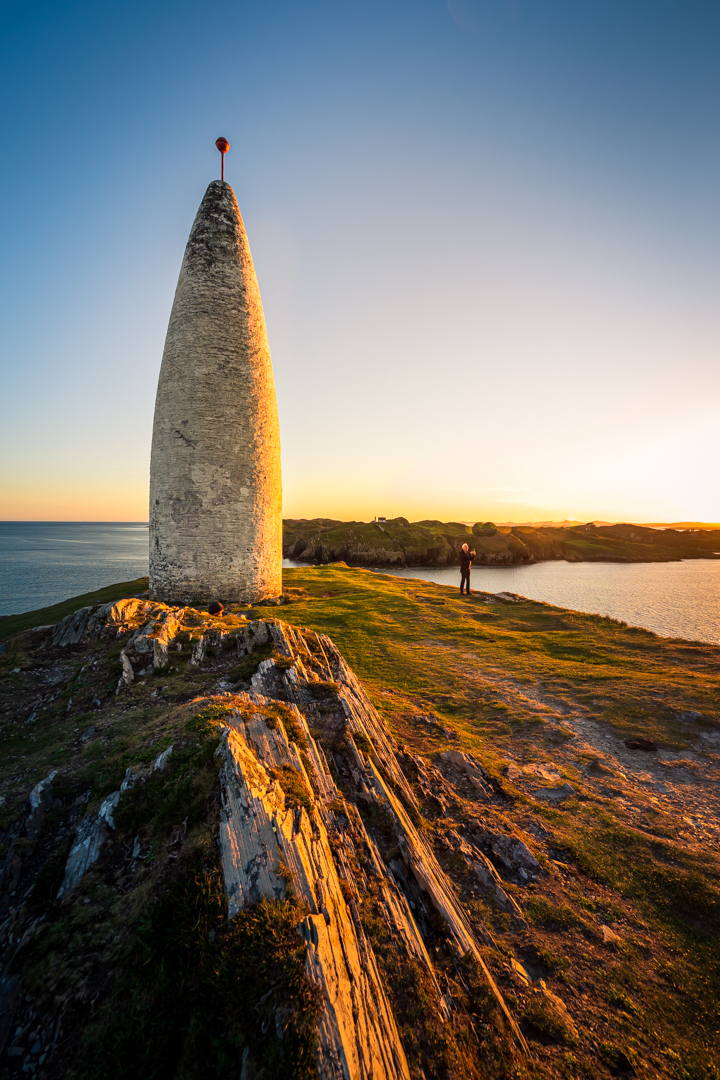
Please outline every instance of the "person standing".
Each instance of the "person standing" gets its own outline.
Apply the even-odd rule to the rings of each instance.
[[[475,550],[469,551],[467,542],[462,545],[460,556],[461,581],[460,588],[461,595],[463,594],[465,585],[467,588],[467,595],[470,595],[470,571],[472,563],[476,556]]]

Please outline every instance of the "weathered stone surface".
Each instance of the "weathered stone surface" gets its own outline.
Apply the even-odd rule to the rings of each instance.
[[[145,613],[156,609],[157,605],[149,603],[138,598],[130,598],[117,601],[104,606],[98,610],[97,614],[106,624],[121,628],[131,623],[139,617],[142,618]]]
[[[197,662],[208,648],[236,643],[240,654],[271,645],[274,655],[260,662],[248,693],[234,691],[220,750],[221,806],[219,839],[229,918],[263,898],[282,898],[289,884],[307,911],[299,928],[307,944],[307,973],[322,995],[318,1058],[319,1075],[329,1080],[409,1076],[390,1001],[366,931],[384,919],[391,939],[408,961],[421,963],[434,990],[437,1014],[451,1020],[453,1003],[425,943],[439,933],[454,954],[471,955],[482,971],[522,1050],[527,1046],[481,954],[472,926],[453,884],[436,859],[429,839],[413,823],[419,804],[401,762],[421,791],[436,786],[444,803],[458,801],[453,786],[435,766],[400,749],[363,688],[330,639],[274,620],[260,620],[242,625],[219,621],[192,608],[174,609],[156,602],[135,600],[93,611],[83,634],[131,634],[123,651],[123,685],[151,671],[160,641],[166,651],[190,647]],[[59,896],[72,891],[95,861],[114,826],[113,812],[125,790],[167,765],[173,747],[159,753],[153,763],[128,770],[121,786],[78,825]],[[522,920],[522,911],[506,891],[488,856],[457,837],[478,882],[490,891],[501,908]],[[472,756],[454,752],[443,764],[464,783],[497,783]],[[517,869],[533,856],[518,838],[488,832],[491,855],[512,858]],[[141,843],[136,837],[131,860],[141,858]],[[367,829],[357,806],[370,812]],[[371,822],[384,821],[381,834]]]
[[[134,674],[131,662],[124,648],[120,654],[120,659],[122,666],[122,672],[118,682],[116,693],[118,693],[123,687],[128,686],[134,681]]]
[[[159,753],[153,764],[152,772],[164,769],[167,764],[169,759],[173,752],[173,746],[171,745],[165,750]]]
[[[125,633],[128,628],[142,628],[148,618],[172,611],[166,606],[132,597],[103,605],[99,605],[82,608],[67,616],[54,627],[53,644],[63,647],[94,640],[103,632]]]
[[[110,831],[115,829],[113,813],[124,791],[133,786],[137,779],[144,774],[141,770],[134,770],[131,766],[126,772],[120,788],[105,798],[96,814],[86,816],[77,827],[75,838],[67,859],[64,878],[57,895],[58,899],[76,887],[90,867],[97,861],[102,846],[107,839]],[[172,750],[171,746],[164,754],[169,755]],[[155,767],[163,755],[156,758]]]
[[[481,853],[477,853],[472,864],[476,875],[481,884],[488,890],[500,908],[510,914],[522,919],[523,913],[516,901],[506,893],[502,886],[502,882],[495,868],[487,857]]]
[[[342,729],[344,733],[344,748],[354,786],[360,800],[374,801],[387,809],[395,822],[398,848],[402,854],[405,871],[397,865],[401,880],[422,894],[443,920],[461,955],[470,953],[483,971],[489,985],[508,1021],[519,1046],[527,1052],[527,1045],[482,957],[466,916],[455,898],[453,887],[438,863],[430,847],[412,823],[400,800],[413,809],[419,806],[398,761],[396,747],[384,722],[370,702],[362,686],[330,639],[323,635],[314,635],[318,651],[314,652],[302,634],[287,624],[273,622],[268,624],[276,647],[285,655],[294,659],[293,666],[282,673],[281,682],[285,696],[301,707],[312,687],[312,682],[306,682],[306,666],[321,667],[326,678],[337,687],[336,696],[342,711]],[[468,756],[470,763],[481,778],[484,772],[481,765]],[[358,748],[357,737],[368,750]],[[416,884],[410,885],[405,869]],[[380,867],[380,876],[387,874],[386,868]]]
[[[521,773],[528,776],[554,783],[561,779],[560,773],[556,767],[552,765],[544,763],[543,764],[533,763],[522,766]]]
[[[230,918],[246,905],[264,897],[277,898],[284,894],[283,869],[291,875],[295,893],[307,906],[308,914],[298,927],[307,944],[306,967],[309,978],[320,989],[322,1006],[318,1027],[318,1076],[332,1080],[356,1078],[410,1078],[396,1024],[371,949],[358,918],[353,916],[344,897],[327,832],[326,821],[319,806],[310,817],[304,808],[286,811],[283,791],[265,767],[304,769],[294,744],[290,744],[281,725],[270,729],[259,714],[252,715],[246,725],[236,719],[236,728],[227,731],[220,749],[223,808],[220,827],[221,856]]]
[[[513,897],[509,895],[503,886],[503,882],[491,860],[481,851],[467,843],[455,832],[451,832],[451,844],[463,856],[485,890],[488,891],[499,907],[515,917],[524,921],[523,911]],[[473,838],[476,844],[480,841],[477,834]],[[502,837],[503,840],[514,840],[515,838]],[[492,850],[488,842],[488,850]]]
[[[57,895],[58,899],[77,886],[88,869],[96,862],[103,844],[107,838],[109,830],[114,829],[113,812],[121,796],[121,791],[116,791],[107,797],[101,805],[96,815],[86,817],[77,828],[75,838],[67,859],[64,878]]]
[[[604,945],[615,946],[622,944],[622,937],[619,935],[608,926],[601,924],[600,931]]]
[[[577,793],[570,783],[566,783],[561,786],[554,788],[540,788],[531,793],[536,798],[551,802],[559,802],[565,799],[575,797]]]
[[[53,645],[62,647],[77,644],[81,641],[87,629],[88,621],[93,610],[92,606],[81,609],[67,616],[57,624],[53,637]]]
[[[28,800],[30,811],[26,823],[26,833],[29,839],[36,839],[39,833],[47,811],[52,804],[52,781],[57,774],[57,770],[52,770],[49,775],[37,784],[30,793]]]
[[[198,600],[253,601],[281,594],[282,525],[279,428],[273,374],[261,300],[245,230],[232,187],[218,180],[209,185],[195,220],[186,249],[169,324],[158,387],[152,445],[150,493],[150,596],[179,604]]]
[[[208,644],[208,639],[205,634],[194,643],[189,663],[194,666],[199,666],[205,661]]]
[[[242,656],[252,652],[255,647],[267,643],[270,639],[269,631],[265,622],[259,620],[250,622],[237,633],[236,638],[238,655]]]
[[[463,771],[479,796],[486,801],[492,794],[492,789],[489,783],[489,778],[487,773],[480,763],[470,755],[456,750],[450,750],[440,754],[441,760]]]
[[[265,898],[280,898],[286,887],[280,873],[280,857],[277,835],[278,812],[284,814],[284,796],[281,786],[272,779],[243,738],[229,728],[221,747],[222,810],[220,820],[220,845],[225,888],[228,899],[228,918],[232,918],[246,906]]]
[[[473,835],[473,840],[485,851],[492,855],[507,870],[513,872],[523,872],[519,875],[524,878],[539,873],[542,868],[525,843],[516,836],[497,833],[480,827]]]

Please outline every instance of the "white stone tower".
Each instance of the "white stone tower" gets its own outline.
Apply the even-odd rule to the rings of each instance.
[[[250,601],[281,595],[282,530],[280,440],[275,387],[261,299],[247,237],[233,189],[222,180],[210,183],[194,222],[184,256],[167,333],[155,407],[150,476],[150,597],[172,604]]]

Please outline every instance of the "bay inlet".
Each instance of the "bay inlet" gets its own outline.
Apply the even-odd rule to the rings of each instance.
[[[525,566],[473,568],[472,590],[495,593],[509,592],[569,609],[608,616],[636,626],[642,626],[662,636],[720,644],[720,561],[696,559],[661,563],[627,563],[547,561]],[[11,615],[47,606],[77,595],[148,574],[148,523],[0,522],[0,615]],[[414,567],[375,571],[460,588],[458,567]],[[308,565],[284,559],[283,567]]]

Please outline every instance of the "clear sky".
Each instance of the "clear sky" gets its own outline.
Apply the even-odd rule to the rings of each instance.
[[[507,519],[720,520],[720,4],[715,0],[289,0],[195,2],[158,0],[4,1],[0,6],[0,365],[0,519],[146,520],[151,422],[164,337],[185,242],[206,185],[220,172],[215,137],[230,139],[226,177],[234,186],[248,231],[265,307],[280,407],[286,516]]]

